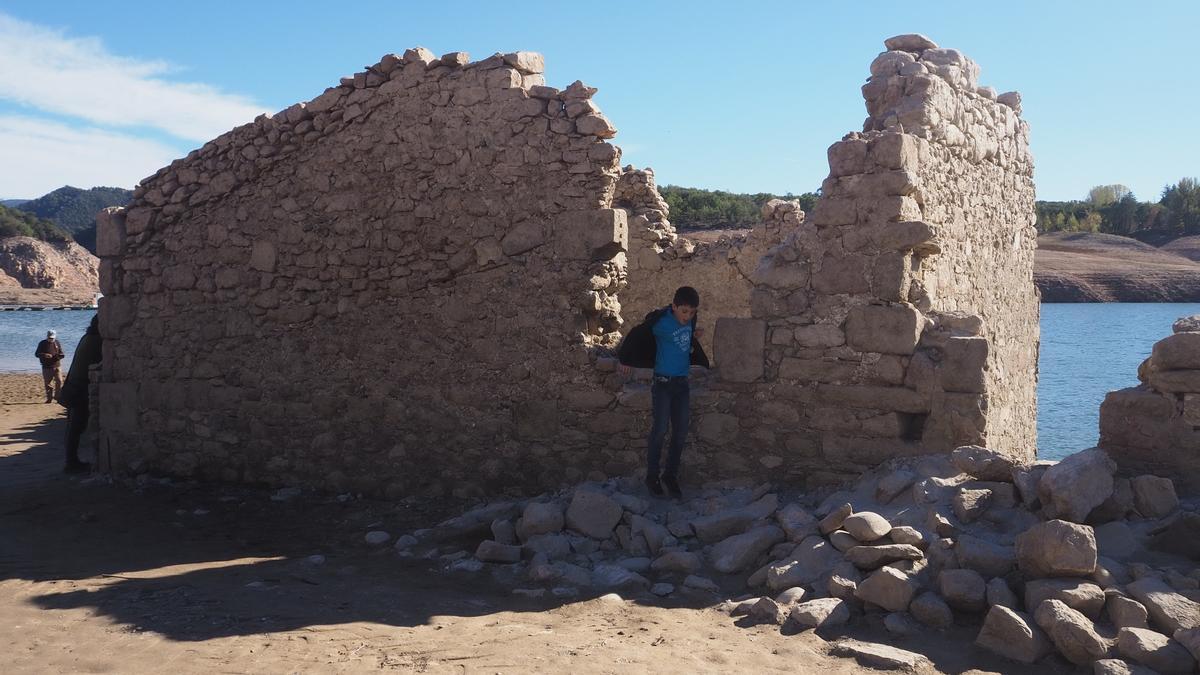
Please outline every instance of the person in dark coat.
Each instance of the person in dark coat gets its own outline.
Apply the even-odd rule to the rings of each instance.
[[[102,354],[102,342],[98,327],[98,316],[94,316],[76,349],[59,397],[60,403],[68,409],[68,426],[66,440],[66,462],[64,471],[68,473],[82,473],[90,470],[92,465],[79,459],[78,451],[82,435],[86,431],[90,414],[89,405],[89,366],[101,362]]]
[[[61,362],[65,356],[61,345],[56,338],[55,330],[49,330],[45,340],[40,341],[35,350],[35,355],[41,363],[46,399],[45,403],[51,403],[58,397],[63,383],[61,368]]]
[[[652,403],[653,421],[647,444],[647,472],[645,483],[651,495],[662,495],[664,486],[672,498],[681,499],[682,495],[678,480],[678,473],[690,420],[690,395],[689,374],[691,365],[709,366],[709,361],[697,341],[700,332],[696,325],[700,294],[693,288],[686,286],[676,290],[672,304],[648,314],[644,322],[630,331],[618,349],[618,357],[625,374],[633,367],[653,367]],[[660,472],[661,449],[669,428],[671,435],[666,461]]]

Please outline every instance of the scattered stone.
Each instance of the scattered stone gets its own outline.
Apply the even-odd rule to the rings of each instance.
[[[450,571],[473,573],[477,573],[483,569],[483,561],[472,558],[456,559],[450,563]]]
[[[905,544],[912,545],[924,551],[928,546],[929,542],[921,532],[915,528],[908,526],[896,526],[889,532],[889,537],[894,544]]]
[[[1014,610],[1018,609],[1018,598],[1007,583],[1003,578],[998,577],[992,579],[987,583],[986,592],[986,598],[988,606],[1000,606]]]
[[[571,503],[566,512],[565,523],[568,528],[594,539],[604,540],[611,536],[616,525],[620,522],[623,511],[620,505],[603,493],[586,489],[576,489]]]
[[[618,565],[632,571],[639,573],[639,574],[651,571],[651,566],[652,562],[649,558],[643,557],[635,557],[617,561]]]
[[[790,619],[802,628],[824,628],[843,624],[850,620],[850,608],[843,600],[836,598],[821,598],[800,603],[794,606],[790,613]]]
[[[1025,585],[1025,607],[1039,607],[1044,600],[1055,599],[1080,612],[1093,621],[1098,619],[1106,603],[1106,595],[1098,586],[1081,580],[1073,579],[1041,579],[1027,581]]]
[[[775,513],[778,501],[776,494],[768,494],[753,503],[737,509],[732,509],[694,519],[690,522],[697,538],[706,543],[713,543],[721,541],[733,535],[743,533],[756,522],[764,519]]]
[[[524,597],[535,598],[539,598],[544,596],[546,590],[542,588],[533,589],[519,588],[513,588],[511,594]]]
[[[765,580],[766,584],[772,591],[777,592],[796,586],[810,585],[832,568],[842,561],[842,555],[830,544],[819,536],[810,536],[797,545],[788,559],[768,565]]]
[[[831,512],[819,522],[819,530],[821,534],[827,535],[841,527],[846,518],[853,514],[853,507],[848,503],[846,503]]]
[[[1031,664],[1046,656],[1051,650],[1051,644],[1045,633],[1028,615],[1001,605],[993,605],[986,616],[984,623],[975,641],[976,645],[1005,657],[1022,663]]]
[[[1043,602],[1036,610],[1034,616],[1036,622],[1045,632],[1061,654],[1068,660],[1078,665],[1088,665],[1094,660],[1104,658],[1108,655],[1110,643],[1099,635],[1091,621],[1081,613],[1056,600],[1051,599]]]
[[[391,537],[389,533],[385,531],[376,530],[367,532],[364,539],[367,544],[374,545],[380,545],[385,543],[391,539]]]
[[[1040,461],[1028,465],[1014,466],[1011,475],[1011,479],[1019,494],[1022,502],[1028,509],[1034,509],[1041,505],[1038,493],[1038,485],[1046,470],[1055,463],[1051,462]]]
[[[671,551],[665,553],[654,560],[651,564],[650,570],[657,574],[671,573],[690,574],[703,569],[703,559],[699,553],[684,551]]]
[[[920,632],[920,627],[908,613],[901,612],[887,614],[884,619],[884,626],[887,631],[892,634],[903,637],[911,636]]]
[[[1012,481],[1012,473],[1014,465],[1011,459],[1002,454],[980,446],[969,445],[956,448],[951,454],[951,460],[957,469],[979,480],[988,481]]]
[[[416,537],[407,534],[398,537],[394,544],[394,548],[398,551],[406,551],[419,543]]]
[[[564,558],[571,554],[570,540],[562,534],[556,533],[552,534],[540,534],[529,537],[522,546],[531,553],[542,553],[551,560]]]
[[[1195,628],[1191,629],[1181,629],[1174,632],[1172,637],[1187,649],[1197,661],[1200,661],[1200,629]]]
[[[1141,628],[1148,629],[1148,612],[1142,604],[1132,599],[1118,593],[1106,593],[1105,611],[1111,623],[1118,628]]]
[[[510,563],[520,562],[522,549],[520,546],[502,544],[492,540],[485,540],[478,545],[475,554],[475,558],[483,562]]]
[[[915,592],[915,584],[906,574],[890,567],[883,567],[873,573],[857,586],[855,596],[864,602],[868,602],[893,612],[905,611],[912,599]]]
[[[1146,608],[1152,626],[1156,629],[1168,634],[1174,634],[1176,630],[1200,628],[1200,605],[1175,591],[1160,579],[1150,576],[1145,576],[1127,585],[1126,591]]]
[[[855,546],[845,552],[846,559],[860,569],[868,570],[877,568],[890,563],[903,560],[920,560],[924,558],[922,551],[914,546],[906,544],[890,544],[875,546]]]
[[[1135,664],[1130,664],[1120,659],[1101,659],[1093,662],[1093,675],[1160,675],[1152,670],[1143,666]]]
[[[917,477],[915,473],[901,469],[892,472],[880,479],[876,486],[875,497],[877,501],[883,504],[889,503],[896,497],[910,487]]]
[[[1125,478],[1114,478],[1113,493],[1089,514],[1088,519],[1090,523],[1097,524],[1124,519],[1133,511],[1134,507],[1133,491],[1129,479]]]
[[[1166,517],[1178,508],[1179,502],[1173,483],[1170,479],[1149,475],[1143,475],[1130,479],[1130,485],[1133,492],[1134,506],[1140,514],[1146,518],[1155,519]]]
[[[955,515],[962,523],[970,523],[981,517],[991,503],[993,494],[991,490],[964,489],[955,496],[952,503]]]
[[[1029,577],[1068,576],[1089,576],[1094,572],[1097,560],[1097,549],[1095,537],[1091,527],[1061,520],[1051,520],[1034,526],[1016,538],[1016,552],[1020,570]]]
[[[980,612],[986,608],[986,584],[983,578],[978,572],[968,569],[942,570],[938,577],[938,585],[940,594],[951,608],[969,612]]]
[[[1093,448],[1069,456],[1047,469],[1039,483],[1039,497],[1047,516],[1077,523],[1083,523],[1091,511],[1105,501],[1113,493],[1113,477],[1117,466],[1102,449]]]
[[[793,503],[782,508],[776,514],[776,519],[784,531],[788,541],[799,542],[811,535],[818,534],[818,523],[815,517],[800,505]]]
[[[939,596],[932,592],[925,592],[913,599],[908,610],[917,621],[928,626],[936,628],[947,628],[953,624],[953,613],[948,604]]]
[[[531,502],[525,508],[515,527],[515,532],[519,539],[523,541],[540,534],[556,533],[563,529],[565,522],[562,507],[552,502]]]
[[[786,590],[779,594],[775,599],[778,604],[783,605],[792,605],[801,602],[806,595],[805,589],[801,587],[795,587]]]
[[[954,546],[954,550],[959,566],[965,568],[975,570],[985,577],[1005,576],[1016,564],[1017,559],[1014,547],[995,544],[979,538],[967,535],[963,535],[958,538]]]
[[[730,537],[713,546],[709,552],[708,557],[713,568],[722,573],[732,573],[741,571],[753,563],[757,558],[768,550],[775,544],[784,540],[783,530],[776,526],[768,525],[755,528],[748,532]]]
[[[515,528],[510,520],[501,518],[493,520],[491,527],[491,531],[493,536],[493,540],[503,544],[512,545],[518,543]]]
[[[591,578],[592,582],[596,587],[609,589],[614,588],[629,588],[644,589],[649,587],[650,583],[646,578],[619,565],[605,564],[597,564],[592,571]]]
[[[830,653],[839,656],[852,656],[861,664],[868,667],[881,669],[914,671],[922,667],[930,665],[929,660],[922,655],[886,645],[850,639],[842,639],[831,646]]]
[[[762,597],[750,608],[749,617],[755,621],[780,625],[787,619],[787,610],[774,600],[768,597]]]
[[[1161,673],[1191,673],[1196,665],[1196,660],[1184,646],[1165,635],[1146,629],[1124,627],[1119,630],[1117,641],[1118,652],[1125,658],[1146,666]]]
[[[829,534],[829,540],[833,547],[844,553],[851,549],[861,545],[859,541],[849,533],[843,530],[838,530]]]
[[[688,575],[684,580],[683,585],[689,588],[716,593],[720,590],[717,584],[711,580],[707,578],[694,575]]]
[[[751,609],[761,598],[756,597],[754,598],[750,598],[733,604],[729,612],[731,616],[735,617],[748,615]]]
[[[1189,512],[1183,512],[1168,522],[1165,527],[1151,538],[1149,546],[1154,549],[1195,559],[1200,559],[1200,514]]]
[[[318,566],[323,565],[326,561],[326,556],[319,554],[308,555],[304,560],[305,564],[312,566]]]
[[[1093,527],[1094,535],[1097,543],[1098,555],[1112,558],[1123,559],[1133,555],[1139,547],[1138,540],[1127,522],[1118,520]]]
[[[887,535],[892,530],[892,525],[884,518],[875,512],[864,512],[854,513],[846,517],[840,527],[851,534],[858,542],[867,543],[873,542]]]

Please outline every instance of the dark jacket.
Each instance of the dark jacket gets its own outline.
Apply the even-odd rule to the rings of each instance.
[[[55,339],[48,338],[40,341],[35,350],[35,355],[40,361],[43,368],[55,367],[65,356],[60,343]]]
[[[646,315],[644,321],[633,328],[622,340],[617,349],[619,362],[623,365],[640,368],[654,368],[657,350],[657,342],[653,332],[653,326],[666,313],[671,311],[671,307],[667,306],[653,311]],[[708,358],[695,336],[696,320],[694,316],[691,322],[693,331],[692,335],[690,361],[691,365],[698,365],[707,368],[711,367]]]
[[[102,339],[94,322],[87,330],[75,350],[71,364],[59,396],[59,402],[67,408],[88,407],[89,366],[100,362],[102,357]]]

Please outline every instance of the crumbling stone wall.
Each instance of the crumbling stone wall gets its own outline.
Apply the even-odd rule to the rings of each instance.
[[[620,171],[614,129],[591,100],[595,90],[576,83],[561,91],[543,85],[541,56],[529,53],[498,55],[473,64],[460,52],[437,58],[420,48],[388,58],[310,101],[236,129],[144,180],[128,209],[111,209],[99,220],[105,354],[100,406],[101,440],[116,470],[150,470],[272,484],[306,484],[390,495],[532,491],[579,480],[632,473],[641,468],[649,414],[648,372],[626,381],[611,356],[622,329],[687,282],[701,289],[717,370],[693,381],[693,441],[687,452],[688,479],[748,477],[820,481],[842,478],[894,456],[985,444],[1016,459],[1033,457],[1037,302],[1032,280],[1033,197],[1026,125],[1017,115],[1015,94],[997,98],[976,87],[971,62],[918,36],[901,36],[872,64],[866,129],[833,145],[823,198],[808,218],[795,202],[775,201],[764,207],[762,227],[744,240],[694,248],[674,232],[650,172]]]
[[[1180,487],[1190,493],[1200,492],[1200,317],[1185,317],[1174,323],[1173,334],[1155,343],[1151,354],[1138,369],[1139,386],[1107,393],[1100,409],[1100,437],[1099,444],[1126,474],[1150,473],[1173,478]]]
[[[629,212],[630,248],[628,255],[628,283],[619,295],[622,318],[631,325],[640,322],[647,313],[670,302],[676,289],[686,285],[696,287],[702,300],[697,326],[704,331],[699,341],[711,355],[716,322],[719,317],[750,317],[749,297],[754,284],[750,278],[758,262],[768,249],[781,241],[785,233],[803,218],[803,211],[797,212],[793,223],[784,224],[773,220],[763,220],[748,232],[722,237],[715,241],[698,241],[691,237],[679,234],[669,220],[669,207],[658,192],[652,169],[639,170],[626,165],[618,181],[614,197],[614,206]]]

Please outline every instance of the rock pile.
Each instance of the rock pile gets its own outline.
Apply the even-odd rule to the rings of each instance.
[[[1033,663],[1055,652],[1070,662],[1109,672],[1140,665],[1162,672],[1191,672],[1200,653],[1200,571],[1183,559],[1156,557],[1154,568],[1136,559],[1148,537],[1193,514],[1181,513],[1171,480],[1150,476],[1115,478],[1115,464],[1099,449],[1090,449],[1055,463],[1018,464],[985,448],[966,445],[948,456],[918,457],[867,473],[855,484],[815,502],[813,495],[782,496],[767,487],[714,487],[682,504],[638,497],[635,480],[619,479],[520,502],[493,503],[396,543],[403,556],[439,557],[453,570],[479,572],[488,567],[519,594],[571,597],[584,593],[616,592],[626,596],[734,596],[720,606],[741,621],[836,634],[838,626],[861,620],[878,621],[899,640],[926,627],[940,630],[955,624],[980,625],[975,645],[1021,663]],[[844,640],[835,651],[875,654],[880,644],[852,650]],[[475,554],[444,545],[464,536]]]

